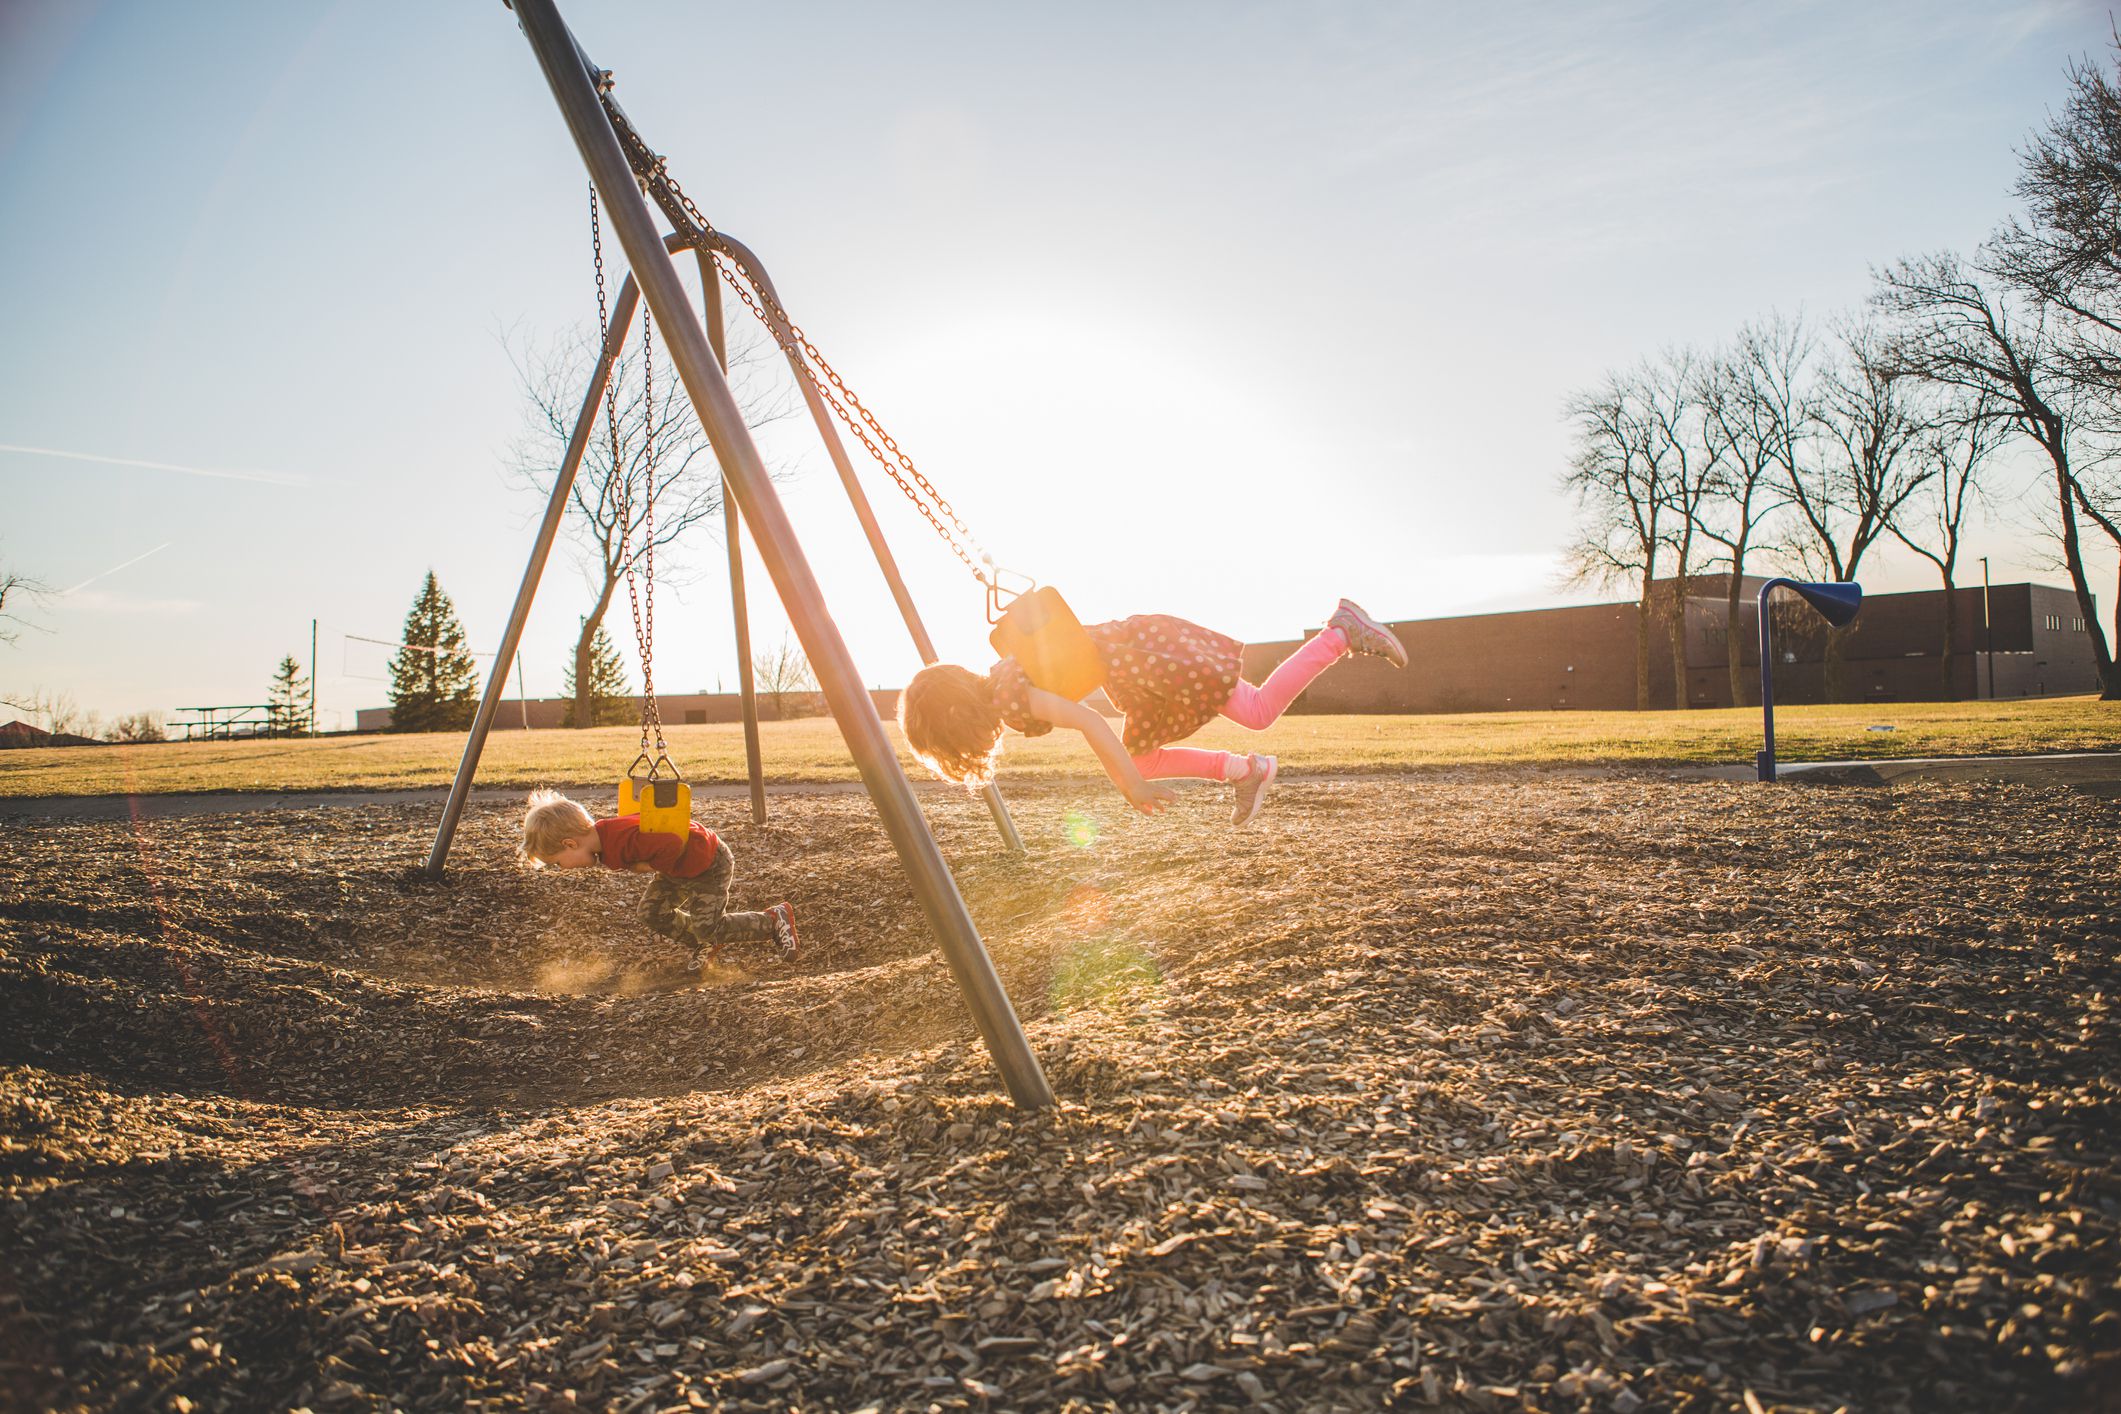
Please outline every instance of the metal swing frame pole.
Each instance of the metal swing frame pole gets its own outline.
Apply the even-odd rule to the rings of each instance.
[[[806,403],[924,666],[936,664],[939,657],[829,412],[796,351],[793,337],[777,312],[786,309],[764,265],[748,246],[718,231],[711,242],[751,275],[766,301],[762,311],[795,376],[795,382]],[[998,788],[990,782],[981,793],[1008,850],[1023,855],[1024,844]],[[704,250],[699,253],[704,273],[711,270],[711,256]]]
[[[670,261],[583,60],[552,0],[513,0],[513,7],[651,310],[662,326],[668,351],[752,530],[753,536],[915,894],[1014,1102],[1025,1108],[1051,1106],[1054,1097],[1012,1007],[827,605],[791,523]]]
[[[741,540],[741,515],[725,472],[722,486],[728,566],[752,818],[755,824],[766,824],[767,813]],[[726,333],[719,284],[710,254],[702,249],[696,252],[702,288],[705,324],[711,350],[726,379],[728,367]]]
[[[572,433],[497,653],[472,724],[424,872],[430,878],[440,878],[504,687],[509,665],[517,656],[522,633],[599,413],[604,390],[628,334],[639,300],[639,286],[630,273],[621,283],[612,310],[609,327]]]
[[[1769,579],[1758,592],[1757,607],[1764,748],[1756,756],[1756,778],[1762,782],[1775,782],[1778,778],[1774,729],[1773,654],[1770,597],[1774,589],[1793,584],[1786,576]]]

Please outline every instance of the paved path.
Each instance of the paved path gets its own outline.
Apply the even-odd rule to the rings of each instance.
[[[2074,753],[2030,756],[1901,759],[1866,762],[1782,762],[1778,769],[1786,779],[1890,785],[1924,781],[1987,781],[2068,786],[2101,798],[2121,799],[2121,753]],[[447,796],[445,787],[376,791],[237,792],[57,797],[0,797],[0,819],[117,820],[131,817],[158,818],[251,811],[401,804],[441,804]],[[1672,779],[1753,780],[1755,767],[1750,763],[1721,766],[1608,765],[1573,767],[1469,767],[1464,769],[1506,777],[1514,772],[1602,777],[1643,775]],[[855,794],[863,789],[858,782],[793,782],[768,784],[768,796]],[[527,792],[521,787],[474,788],[471,804],[519,803]],[[741,783],[701,783],[693,789],[699,799],[745,799],[749,788]],[[1427,771],[1312,776],[1292,775],[1289,783],[1374,779],[1395,780]],[[602,799],[608,782],[565,787],[583,799]],[[956,791],[941,782],[915,781],[915,789],[924,795]],[[1042,778],[1031,785],[1068,784],[1068,778]]]
[[[1785,777],[1857,783],[1898,784],[1922,781],[1978,781],[2068,786],[2102,798],[2121,799],[2121,753],[2104,752],[2001,757],[1916,758],[1860,762],[1779,762],[1778,773]],[[1742,766],[1707,768],[1704,773],[1716,779],[1753,780],[1756,768],[1749,764]]]
[[[272,810],[299,810],[322,807],[429,804],[439,807],[448,797],[447,787],[386,790],[254,792],[223,792],[57,797],[0,797],[0,819],[116,820],[133,817],[150,818]],[[769,784],[769,800],[772,796],[851,793],[863,789],[858,782],[802,782]],[[527,787],[473,788],[469,804],[521,803],[529,791]],[[694,798],[748,798],[747,784],[695,784]],[[612,789],[610,782],[564,786],[563,790],[585,800],[603,800]]]

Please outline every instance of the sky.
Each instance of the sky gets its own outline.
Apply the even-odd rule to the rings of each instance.
[[[1252,641],[1296,637],[1345,594],[1394,619],[1627,596],[1561,584],[1568,393],[1667,345],[1713,345],[1771,309],[1822,318],[1862,303],[1874,264],[1934,248],[1972,249],[2009,211],[2017,148],[2060,99],[2066,62],[2109,43],[2109,12],[2095,3],[1433,3],[711,4],[567,0],[562,11],[634,120],[713,221],[760,253],[793,313],[1003,564],[1060,587],[1084,619],[1173,612]],[[283,654],[307,661],[314,619],[321,725],[387,701],[381,661],[431,567],[478,647],[498,642],[542,505],[507,470],[527,417],[512,351],[594,325],[584,172],[527,45],[501,2],[5,0],[0,29],[0,563],[51,588],[0,663],[0,694],[58,691],[103,714],[261,700]],[[761,437],[830,606],[867,679],[894,686],[919,664],[821,447],[790,422]],[[689,544],[658,593],[657,683],[670,692],[736,685],[720,526]],[[985,663],[981,590],[880,477],[869,490],[944,657]],[[542,587],[521,655],[531,695],[555,695],[590,588],[563,546]],[[1990,516],[1961,563],[1989,554],[1996,581],[2065,582],[2024,514]],[[1887,549],[1862,574],[1872,593],[1931,586],[1926,563]],[[754,642],[776,641],[786,624],[752,555]]]

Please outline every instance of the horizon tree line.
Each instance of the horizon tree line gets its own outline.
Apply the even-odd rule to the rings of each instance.
[[[406,617],[398,650],[389,661],[392,731],[466,731],[476,710],[481,676],[452,601],[430,568]],[[571,652],[563,667],[564,729],[630,724],[637,719],[638,702],[624,657],[604,625],[589,631],[588,681],[576,678],[577,654]],[[774,720],[801,715],[813,706],[817,680],[799,646],[785,633],[777,643],[756,653],[753,666],[759,692],[769,700]],[[276,669],[271,696],[274,729],[282,734],[302,734],[299,707],[307,682],[291,655]]]
[[[1695,573],[1727,574],[1725,637],[1733,703],[1747,701],[1738,634],[1740,582],[1749,567],[1786,569],[1812,579],[1854,581],[1868,555],[1894,542],[1931,563],[1942,580],[1940,679],[1948,697],[1954,686],[1955,576],[1969,515],[1984,503],[2032,514],[2054,545],[2083,615],[2105,701],[2121,699],[2121,669],[2099,618],[2085,563],[2085,539],[2101,535],[2121,555],[2121,83],[2088,58],[2068,66],[2068,99],[2024,148],[2014,193],[2023,206],[1969,257],[1948,250],[1895,260],[1875,270],[1866,307],[1822,321],[1771,311],[1714,348],[1673,347],[1606,375],[1564,401],[1574,446],[1561,480],[1580,513],[1566,559],[1576,582],[1633,582],[1637,588],[1636,705],[1649,708],[1652,631],[1662,621],[1675,668],[1675,707],[1687,706],[1683,606]],[[1853,627],[1826,630],[1824,671],[1829,699],[1846,697],[1845,649]],[[2041,470],[2015,497],[2000,481],[2003,452],[2030,449]],[[2121,583],[2116,584],[2115,643],[2121,643]]]

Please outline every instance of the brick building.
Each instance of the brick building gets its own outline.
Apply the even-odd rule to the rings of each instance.
[[[1392,625],[1408,649],[1411,668],[1399,673],[1377,659],[1357,659],[1336,668],[1309,689],[1293,710],[1323,713],[1441,712],[1635,708],[1636,605],[1619,603],[1397,622]],[[1888,702],[2075,694],[2100,691],[2088,631],[2073,592],[2020,582],[1987,590],[1990,619],[1985,630],[1981,587],[1956,589],[1954,685],[1947,694],[1941,676],[1943,590],[1868,596],[1846,640],[1845,659],[1849,700]],[[1728,707],[1732,704],[1726,654],[1726,577],[1691,578],[1684,610],[1687,695],[1692,707]],[[1800,604],[1786,611],[1778,594],[1776,692],[1779,703],[1822,702],[1825,624]],[[1748,575],[1743,582],[1739,626],[1748,704],[1757,702],[1757,591],[1763,580]],[[1665,618],[1652,624],[1649,665],[1651,704],[1661,708],[1673,703],[1673,666]],[[1257,681],[1298,645],[1290,641],[1247,646],[1245,676]]]

